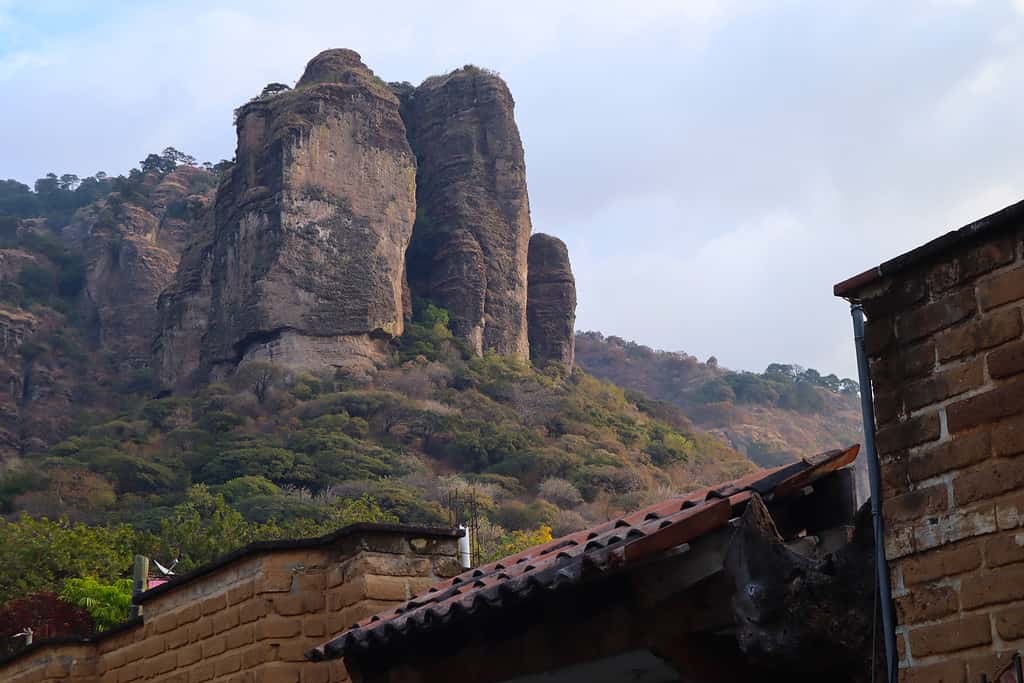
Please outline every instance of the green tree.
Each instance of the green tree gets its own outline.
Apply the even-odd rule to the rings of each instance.
[[[108,527],[71,524],[66,518],[54,521],[44,518],[33,518],[23,514],[15,520],[0,519],[0,604],[14,597],[42,591],[58,592],[66,579],[92,575],[102,581],[112,581],[126,575],[130,570],[135,550],[140,540],[136,532],[127,524]]]
[[[86,610],[93,619],[99,631],[106,630],[128,619],[132,601],[133,583],[131,579],[118,579],[111,583],[103,583],[92,577],[67,579],[60,594],[61,599]]]

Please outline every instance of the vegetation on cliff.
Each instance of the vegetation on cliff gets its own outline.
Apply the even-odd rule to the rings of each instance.
[[[859,442],[861,438],[859,387],[855,381],[792,365],[770,364],[764,373],[738,372],[719,367],[714,356],[703,362],[685,353],[660,351],[614,336],[605,336],[598,332],[579,332],[576,336],[576,361],[586,372],[622,387],[678,406],[699,427],[719,436],[759,465],[768,467],[833,448]]]

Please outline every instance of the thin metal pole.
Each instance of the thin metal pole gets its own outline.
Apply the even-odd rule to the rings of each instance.
[[[888,563],[885,556],[884,533],[884,522],[881,512],[881,474],[875,446],[875,424],[870,373],[864,342],[865,317],[861,304],[853,302],[851,306],[859,377],[865,446],[865,456],[867,460],[871,498],[871,507],[875,546],[876,571],[883,625],[883,634],[887,665],[887,676],[889,683],[896,683],[898,665],[895,642],[895,625]]]
[[[1014,664],[1015,676],[1017,683],[1024,683],[1024,666],[1022,666],[1022,658],[1019,652],[1014,655]]]

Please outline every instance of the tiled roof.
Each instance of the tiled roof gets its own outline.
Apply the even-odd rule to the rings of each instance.
[[[308,653],[311,659],[331,659],[367,651],[403,640],[408,636],[514,601],[519,601],[538,592],[555,590],[622,568],[666,550],[694,540],[721,527],[738,515],[755,492],[768,502],[799,491],[829,473],[850,464],[857,456],[859,445],[847,449],[831,451],[784,466],[758,472],[730,482],[663,501],[618,519],[559,538],[456,576],[399,605],[361,621],[332,640]]]

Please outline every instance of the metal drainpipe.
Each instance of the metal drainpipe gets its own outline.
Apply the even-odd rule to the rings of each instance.
[[[851,302],[851,307],[860,386],[864,437],[869,479],[875,548],[876,570],[883,625],[883,631],[889,683],[896,683],[898,665],[895,636],[895,626],[888,564],[885,556],[884,535],[884,522],[881,511],[881,473],[875,445],[875,426],[870,371],[864,344],[865,316],[860,302]]]

